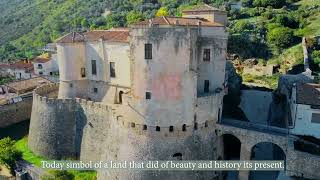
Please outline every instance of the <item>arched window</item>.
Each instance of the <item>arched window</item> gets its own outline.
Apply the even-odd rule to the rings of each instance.
[[[120,91],[119,94],[119,103],[122,104],[122,99],[123,91]]]

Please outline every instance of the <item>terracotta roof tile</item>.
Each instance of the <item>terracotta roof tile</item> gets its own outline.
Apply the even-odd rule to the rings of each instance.
[[[201,26],[218,27],[223,27],[223,25],[219,23],[211,22],[205,19],[199,18],[195,18],[177,17],[166,17],[162,16],[164,17],[156,17],[152,19],[143,21],[133,24],[133,26],[139,26],[143,25],[144,26],[148,25],[152,22],[153,25],[173,25],[178,26],[176,25],[183,26],[199,26],[199,22]]]
[[[33,65],[30,61],[24,60],[23,60],[10,64],[0,64],[0,68],[5,68],[18,69],[31,70],[33,69]]]
[[[51,60],[49,59],[51,58],[37,57],[33,59],[33,62],[38,63],[45,63]]]
[[[18,81],[7,84],[5,85],[8,87],[18,92],[26,92],[34,90],[37,87],[44,84],[51,83],[52,83],[51,81],[45,78],[41,77],[36,77],[34,78],[28,79],[26,80]]]
[[[320,84],[314,84],[308,83],[304,84],[300,83],[298,84],[297,85],[297,103],[300,104],[312,105],[319,106],[320,104]]]
[[[128,29],[122,28],[120,29],[102,30],[98,30],[87,32],[82,33],[78,32],[73,32],[66,35],[62,37],[57,40],[57,43],[71,43],[75,42],[92,41],[96,41],[102,39],[106,41],[123,42],[128,42],[129,33]]]

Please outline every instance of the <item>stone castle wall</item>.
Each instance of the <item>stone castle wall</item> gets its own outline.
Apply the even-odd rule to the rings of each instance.
[[[30,119],[32,106],[32,97],[28,98],[24,98],[23,101],[18,102],[13,104],[5,105],[0,107],[0,128],[6,127],[11,125],[14,124]]]
[[[136,123],[137,121],[128,117],[121,111],[124,105],[107,105],[81,99],[57,99],[52,96],[53,92],[58,90],[58,85],[54,84],[41,87],[35,90],[32,115],[29,136],[29,146],[32,151],[39,155],[53,159],[74,158],[79,158],[84,161],[129,160],[175,160],[174,154],[180,153],[183,160],[206,160],[215,159],[222,155],[216,152],[217,147],[215,147],[219,140],[214,131],[214,126],[216,119],[210,119],[202,123],[196,124],[182,124],[178,126],[167,127],[161,126],[148,126],[144,124]],[[215,176],[215,172],[193,172],[187,173],[167,172],[159,174],[159,172],[131,171],[122,172],[102,170],[98,172],[98,179],[104,179],[107,177],[111,179],[127,179],[131,177],[134,179],[145,179],[156,178],[175,179],[183,177],[189,179],[211,178]],[[46,93],[50,93],[51,97],[45,97]]]

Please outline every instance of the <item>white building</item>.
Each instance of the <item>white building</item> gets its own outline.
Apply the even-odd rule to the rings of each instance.
[[[308,83],[304,84],[300,83],[293,86],[292,95],[290,105],[290,110],[292,122],[292,126],[291,133],[296,135],[311,136],[318,138],[320,138],[320,130],[319,132],[320,126],[320,84],[314,84]]]
[[[34,69],[34,73],[37,75],[40,75],[51,76],[55,74],[58,74],[59,70],[57,58],[57,54],[52,54],[50,58],[48,58],[38,57],[33,60]]]
[[[13,76],[17,79],[27,79],[31,78],[35,76],[34,73],[33,65],[30,61],[26,60],[22,60],[11,64],[0,64],[0,70],[1,74],[5,75],[9,75]]]

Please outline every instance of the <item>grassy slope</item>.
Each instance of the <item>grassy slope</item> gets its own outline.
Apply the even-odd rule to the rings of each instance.
[[[302,29],[304,30],[302,31],[305,36],[311,36],[320,35],[320,12],[317,13],[308,18],[308,20],[307,20],[309,24],[306,28]],[[320,0],[303,0],[299,2],[297,2],[297,5],[304,6],[311,6],[320,5]]]
[[[290,69],[295,65],[299,64],[303,64],[303,52],[301,44],[298,44],[284,50],[280,55],[272,57],[268,62],[268,64],[281,64],[282,66],[282,71],[286,72],[286,71]],[[307,19],[308,25],[303,29],[299,30],[299,33],[304,36],[319,36],[320,34],[320,12],[319,12],[315,14],[314,14]],[[263,76],[259,76],[243,75],[244,84],[245,83],[253,83],[260,84],[267,87],[273,88],[273,89],[277,87],[277,83],[279,75],[280,74],[275,74],[277,75],[269,77]],[[296,4],[300,6],[309,6],[320,5],[320,0],[302,0],[296,3]],[[249,21],[252,22],[260,18],[250,18]]]
[[[17,149],[23,153],[22,158],[23,156],[23,159],[39,167],[41,167],[41,161],[45,161],[50,160],[36,155],[28,148],[27,142],[27,138],[24,138],[16,142],[16,145]],[[69,172],[73,174],[74,174],[76,180],[91,180],[96,179],[96,172],[92,171],[80,171],[70,170]]]

